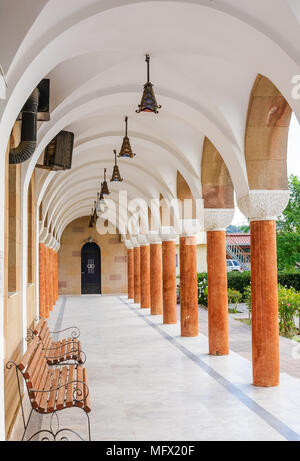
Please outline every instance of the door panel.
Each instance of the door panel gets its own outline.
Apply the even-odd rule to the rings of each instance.
[[[83,246],[81,253],[81,294],[101,294],[101,273],[100,250],[98,246],[94,243],[88,243]]]

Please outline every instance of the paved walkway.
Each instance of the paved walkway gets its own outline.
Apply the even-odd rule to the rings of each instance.
[[[148,310],[141,310],[137,305],[128,303],[126,297],[89,295],[82,297],[61,297],[50,318],[50,325],[57,330],[72,325],[80,325],[81,339],[88,358],[87,362],[92,406],[91,421],[93,440],[150,440],[300,440],[300,380],[282,373],[280,387],[265,389],[251,386],[251,363],[241,355],[249,354],[250,328],[230,319],[232,353],[227,357],[211,357],[207,355],[207,337],[201,333],[198,338],[180,338],[179,325],[162,325],[160,316],[150,316]],[[79,409],[69,409],[62,412],[62,424],[74,428],[83,434],[86,428],[84,413]],[[49,418],[36,415],[30,427],[31,434],[37,428],[48,426]],[[201,331],[206,332],[205,324],[207,312],[200,310]],[[20,439],[20,418],[12,435],[12,439]]]
[[[245,309],[245,312],[241,314],[229,314],[229,333],[230,349],[245,358],[251,361],[252,354],[251,347],[251,326],[236,320],[238,318],[248,318],[248,313]],[[300,343],[291,340],[283,337],[279,337],[280,355],[280,367],[281,373],[287,373],[295,377],[300,379]],[[199,330],[203,335],[207,336],[208,328],[208,317],[206,309],[199,308]]]

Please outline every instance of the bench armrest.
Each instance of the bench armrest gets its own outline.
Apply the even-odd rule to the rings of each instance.
[[[71,337],[74,339],[78,339],[80,336],[80,331],[78,327],[74,326],[72,326],[59,331],[51,331],[48,333],[53,334],[57,334],[70,330],[74,330],[71,333]]]
[[[64,388],[67,390],[70,385],[75,384],[78,386],[73,389],[73,398],[75,402],[82,402],[88,398],[89,394],[89,388],[87,384],[83,381],[77,380],[73,380],[71,381],[60,385],[60,386],[48,389],[42,389],[44,390],[36,389],[30,389],[30,393],[49,393]],[[81,384],[83,386],[84,390],[80,388]]]

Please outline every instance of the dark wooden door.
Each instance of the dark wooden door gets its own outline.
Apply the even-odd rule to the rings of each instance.
[[[82,247],[81,254],[81,294],[101,294],[101,260],[100,249],[97,244],[93,243],[87,243]]]

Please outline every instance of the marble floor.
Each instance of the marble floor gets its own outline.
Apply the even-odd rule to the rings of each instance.
[[[238,340],[234,344],[234,350],[226,357],[212,357],[207,354],[207,337],[203,330],[206,313],[201,312],[200,319],[202,328],[198,338],[180,338],[179,325],[162,325],[162,316],[150,316],[149,310],[141,310],[137,305],[128,302],[126,296],[103,296],[88,295],[80,297],[61,297],[53,311],[49,323],[53,329],[60,330],[71,325],[79,325],[81,332],[81,342],[86,353],[92,408],[90,415],[92,440],[126,441],[159,440],[167,441],[262,440],[300,440],[300,379],[287,373],[281,373],[281,387],[264,389],[251,386],[251,362],[238,353]],[[76,430],[86,436],[86,422],[84,412],[78,408],[61,411],[61,424]],[[35,414],[28,429],[28,435],[49,424],[49,418]],[[10,439],[19,441],[21,432],[21,419],[19,414]],[[238,333],[242,335],[243,331],[248,338],[250,330],[242,325]],[[248,340],[242,342],[244,350]]]

